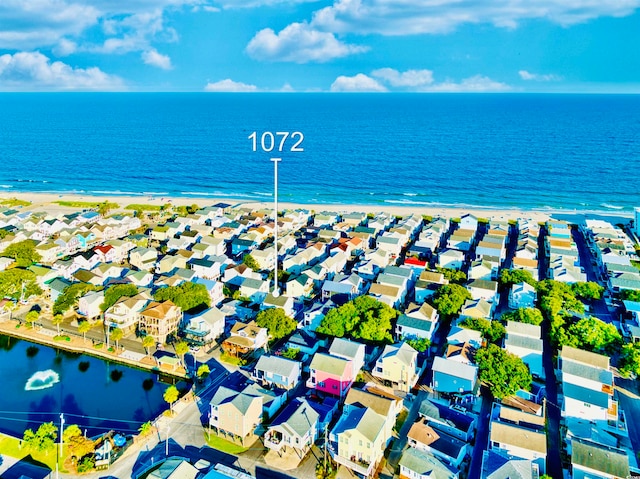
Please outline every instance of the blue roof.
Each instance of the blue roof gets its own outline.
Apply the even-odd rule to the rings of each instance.
[[[571,398],[586,403],[595,405],[604,408],[608,408],[609,404],[609,396],[607,393],[586,388],[570,383],[565,383],[563,386],[564,397]]]

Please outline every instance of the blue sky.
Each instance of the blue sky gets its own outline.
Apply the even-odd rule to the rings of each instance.
[[[0,7],[0,91],[235,91],[526,92],[640,92],[640,0],[2,0]]]

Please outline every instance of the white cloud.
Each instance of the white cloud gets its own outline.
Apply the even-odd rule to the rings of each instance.
[[[256,85],[241,83],[243,82],[237,82],[230,79],[226,79],[213,83],[209,83],[204,87],[205,91],[212,92],[255,92],[260,91]]]
[[[525,70],[520,70],[518,73],[522,80],[529,81],[547,82],[552,81],[558,81],[562,80],[562,77],[554,74],[538,74],[529,72]]]
[[[476,75],[457,82],[448,80],[441,83],[437,83],[421,89],[421,91],[440,92],[472,92],[476,93],[483,92],[503,92],[513,90],[508,84],[492,80],[491,78],[481,75]]]
[[[352,77],[344,76],[338,76],[331,86],[331,92],[384,92],[388,90],[374,79],[364,74],[360,73]]]
[[[142,53],[142,58],[144,63],[153,66],[166,70],[170,70],[172,67],[171,60],[169,56],[161,54],[155,49],[150,49]]]
[[[366,51],[366,47],[346,44],[337,39],[334,34],[315,30],[306,23],[292,23],[277,34],[272,29],[268,28],[259,31],[252,39],[246,47],[246,51],[252,58],[265,61],[279,61],[300,63],[317,62],[326,62],[333,59],[343,57],[355,53]]]
[[[424,69],[422,70],[408,70],[403,72],[390,68],[383,68],[372,71],[370,75],[383,80],[394,87],[418,87],[433,84],[433,71]]]
[[[49,58],[39,52],[20,52],[12,55],[8,54],[0,56],[0,83],[3,89],[32,91],[45,90],[80,91],[97,90],[103,91],[108,90],[123,90],[125,85],[119,77],[108,74],[95,67],[86,69],[76,68],[59,61],[51,62]]]
[[[620,17],[630,15],[640,7],[640,0],[435,0],[334,0],[334,4],[316,11],[311,22],[312,28],[337,33],[381,34],[386,35],[433,34],[447,33],[464,24],[477,23],[489,23],[500,27],[515,28],[522,20],[533,19],[542,19],[565,26],[578,23],[605,16]]]
[[[223,0],[225,1],[219,2],[223,8],[228,9],[247,8],[266,7],[270,7],[283,4],[287,4],[314,3],[320,0]]]

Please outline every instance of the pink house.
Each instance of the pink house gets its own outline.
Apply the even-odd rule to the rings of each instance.
[[[353,383],[358,372],[354,366],[353,361],[323,353],[316,353],[313,358],[310,365],[310,376],[306,383],[307,387],[317,391],[335,396],[344,397]]]

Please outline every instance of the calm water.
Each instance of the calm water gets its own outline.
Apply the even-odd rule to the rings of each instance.
[[[157,382],[155,375],[147,372],[105,362],[95,358],[70,353],[0,335],[0,379],[2,386],[0,397],[0,431],[21,436],[27,427],[36,427],[43,422],[50,421],[59,424],[61,411],[65,416],[65,425],[77,424],[90,435],[114,428],[124,432],[135,433],[141,423],[154,418],[168,406],[162,396],[167,385]],[[24,390],[28,382],[37,372],[51,371],[60,378],[58,383],[52,382],[50,387],[36,390]],[[43,384],[35,381],[34,386]]]
[[[433,204],[597,210],[627,210],[640,203],[635,172],[640,165],[640,95],[537,95],[303,94],[113,94],[6,94],[0,94],[0,191],[37,191],[227,197],[242,199],[268,199],[272,190],[272,166],[269,153],[253,153],[247,136],[253,131],[302,131],[305,136],[303,153],[281,153],[280,190],[283,199],[302,203]]]

